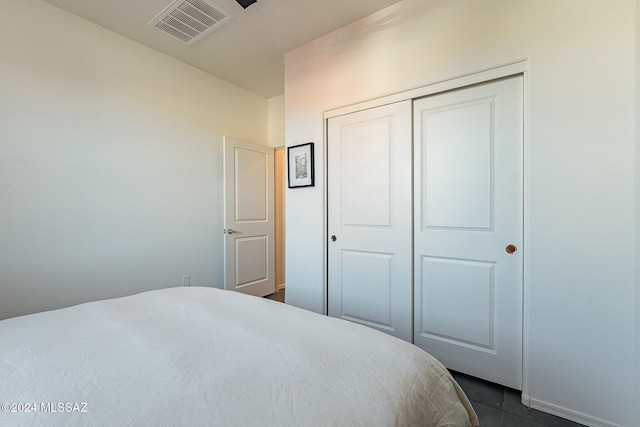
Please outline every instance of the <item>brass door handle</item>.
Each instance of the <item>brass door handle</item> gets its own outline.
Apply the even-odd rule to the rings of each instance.
[[[509,244],[505,249],[508,254],[512,254],[516,252],[517,251],[517,247],[515,245]]]

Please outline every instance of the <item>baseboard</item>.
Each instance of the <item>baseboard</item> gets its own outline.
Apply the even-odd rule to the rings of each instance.
[[[550,414],[591,427],[623,427],[623,426],[578,412],[542,401],[530,398],[528,395],[522,394],[521,400],[524,405],[537,410]]]
[[[285,284],[283,283],[284,284],[277,285],[276,290],[278,292],[284,289],[285,288]]]

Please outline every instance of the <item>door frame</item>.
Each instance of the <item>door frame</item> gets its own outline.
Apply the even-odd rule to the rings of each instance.
[[[274,260],[276,263],[276,272],[273,277],[278,278],[278,261],[282,262],[282,283],[278,283],[276,279],[276,293],[286,288],[285,276],[284,274],[286,267],[286,248],[285,244],[286,234],[286,203],[287,159],[286,147],[283,145],[274,147],[274,219],[275,223],[274,230],[274,237],[275,249]],[[278,167],[277,153],[283,152],[283,162],[281,171]],[[278,190],[277,182],[280,177],[283,180],[281,188]],[[280,192],[281,198],[281,210],[277,199],[278,191]],[[282,251],[282,258],[279,258],[279,250]],[[279,238],[281,233],[281,241]]]
[[[523,225],[522,315],[522,392],[521,399],[523,404],[530,407],[529,386],[529,344],[530,340],[529,321],[529,279],[530,275],[529,266],[528,244],[530,231],[529,224],[529,148],[529,59],[494,67],[421,87],[374,99],[330,110],[324,112],[324,158],[328,159],[328,122],[330,118],[392,103],[419,98],[516,75],[523,75]],[[328,163],[324,161],[324,228],[323,232],[324,280],[324,313],[327,314],[328,289]]]

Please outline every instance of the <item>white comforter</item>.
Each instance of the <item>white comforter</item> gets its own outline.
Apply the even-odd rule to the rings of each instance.
[[[59,310],[0,321],[0,426],[243,426],[467,426],[477,424],[477,419],[462,391],[441,364],[417,347],[362,326],[313,313],[272,301],[217,289],[192,287],[158,290],[123,298],[89,303]]]

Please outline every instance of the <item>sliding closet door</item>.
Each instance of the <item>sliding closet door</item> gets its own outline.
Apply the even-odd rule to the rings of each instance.
[[[419,99],[414,102],[414,138],[415,232],[414,236],[415,316],[414,342],[443,362],[447,367],[517,389],[521,389],[522,374],[522,266],[523,214],[523,85],[521,76],[511,78]]]
[[[406,101],[328,119],[328,315],[364,324],[408,341],[412,339],[412,265],[411,236],[412,232],[411,185],[411,101]]]

